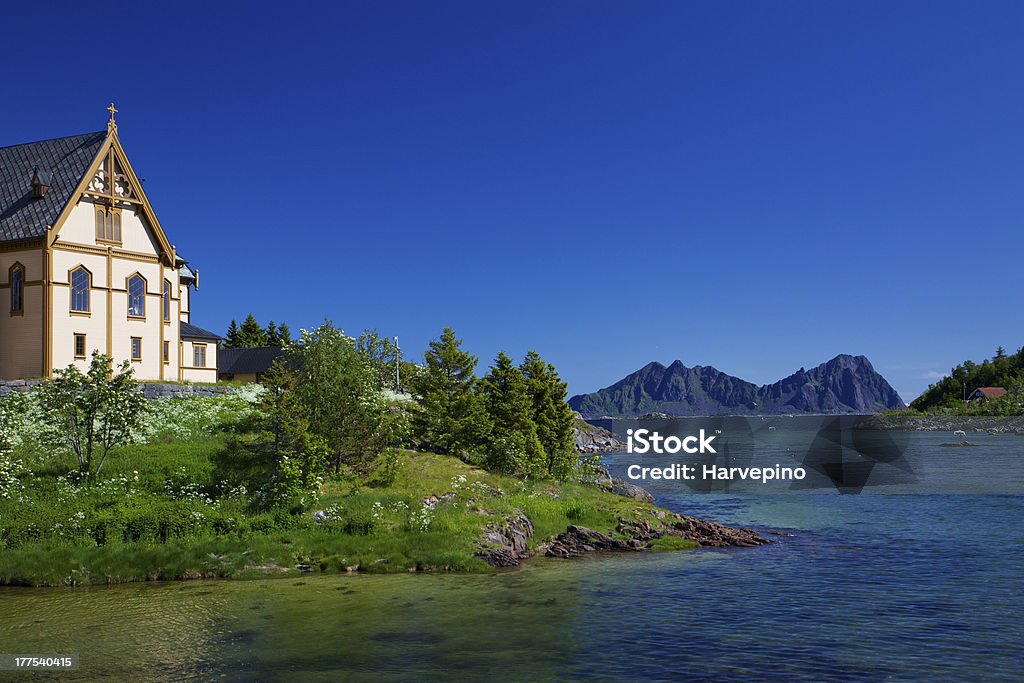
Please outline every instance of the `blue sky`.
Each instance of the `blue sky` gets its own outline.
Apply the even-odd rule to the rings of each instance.
[[[117,102],[121,138],[173,243],[203,271],[193,322],[217,331],[248,312],[303,328],[327,317],[353,334],[368,326],[401,338],[406,353],[420,355],[428,339],[452,325],[485,364],[501,349],[519,358],[531,347],[558,366],[574,393],[603,387],[652,360],[708,365],[762,384],[843,353],[865,354],[908,400],[956,362],[1024,345],[1024,322],[1018,312],[1024,279],[1019,263],[1024,243],[1024,54],[1019,47],[1024,4],[1007,2],[579,2],[479,3],[475,2],[107,4],[17,3],[5,9],[5,105],[0,110],[0,145],[103,129],[108,101]]]

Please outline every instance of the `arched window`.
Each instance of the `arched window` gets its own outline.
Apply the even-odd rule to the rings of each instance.
[[[74,312],[82,312],[86,313],[90,312],[90,300],[91,274],[83,267],[79,266],[73,270],[70,274],[71,306],[70,310]]]
[[[20,263],[16,263],[11,268],[9,273],[10,277],[11,297],[11,313],[23,314],[24,306],[24,292],[25,272],[24,268]]]
[[[145,279],[137,273],[128,278],[128,317],[142,318],[145,317],[145,305],[146,283]]]
[[[163,318],[164,322],[170,322],[171,310],[170,302],[171,300],[171,284],[169,280],[164,280],[163,287]]]

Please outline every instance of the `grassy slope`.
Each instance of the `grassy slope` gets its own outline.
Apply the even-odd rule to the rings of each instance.
[[[29,505],[0,500],[0,583],[27,585],[68,585],[182,578],[293,575],[302,571],[358,571],[391,572],[423,570],[486,571],[491,569],[473,555],[484,526],[522,510],[535,525],[534,545],[563,531],[571,523],[611,533],[619,517],[652,518],[656,507],[579,484],[529,483],[479,470],[449,456],[404,453],[397,480],[389,486],[358,488],[344,481],[328,481],[316,510],[329,510],[331,521],[320,525],[309,511],[300,516],[248,512],[243,499],[226,496],[212,506],[200,496],[167,495],[165,482],[199,482],[213,486],[211,458],[223,445],[218,438],[205,441],[128,447],[112,458],[107,481],[128,483],[108,486],[106,491],[71,494],[57,486],[53,472],[34,478]],[[52,530],[79,512],[86,512],[77,534],[57,535]],[[422,499],[451,492],[456,496],[425,512],[430,521],[424,528]]]

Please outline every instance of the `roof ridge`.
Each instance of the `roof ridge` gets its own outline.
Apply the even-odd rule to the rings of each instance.
[[[102,135],[105,137],[107,133],[106,131],[92,131],[73,135],[50,138],[8,145],[0,146],[0,150],[4,150],[12,148],[62,140],[81,137],[86,137],[98,135]]]

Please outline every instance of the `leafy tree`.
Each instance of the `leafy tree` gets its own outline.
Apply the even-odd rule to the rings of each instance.
[[[266,391],[261,395],[258,406],[263,419],[261,434],[264,450],[271,466],[270,489],[272,504],[295,504],[315,500],[318,494],[329,451],[328,446],[323,438],[311,434],[307,407],[300,398],[296,390],[299,383],[299,376],[278,359],[261,379]]]
[[[132,430],[138,427],[146,405],[145,397],[137,390],[133,369],[129,361],[124,361],[116,373],[111,372],[112,358],[94,351],[88,371],[85,375],[73,365],[59,371],[53,380],[42,385],[38,392],[40,404],[46,416],[48,425],[48,442],[75,455],[79,476],[82,481],[98,480],[111,448],[130,442]]]
[[[238,337],[238,346],[235,348],[248,348],[266,346],[267,344],[266,334],[255,318],[250,312],[239,328]]]
[[[531,399],[532,417],[538,436],[546,457],[546,472],[549,476],[563,480],[573,476],[578,459],[575,442],[575,422],[573,412],[567,402],[567,384],[563,382],[552,364],[544,362],[536,351],[529,351],[521,365],[526,387]]]
[[[222,347],[228,349],[239,348],[239,332],[236,320],[232,319],[225,337],[222,342]]]
[[[328,322],[311,331],[304,331],[298,345],[290,347],[286,359],[298,374],[297,394],[307,407],[311,431],[325,439],[330,451],[334,472],[339,473],[343,464],[352,468],[357,474],[366,475],[372,470],[374,462],[392,444],[399,429],[400,417],[388,412],[376,389],[373,371],[356,347],[356,341]]]
[[[538,437],[536,425],[533,420],[533,403],[522,372],[504,352],[500,352],[488,374],[482,379],[481,390],[492,427],[492,435],[496,440],[505,439],[495,453],[489,454],[488,464],[491,468],[514,474],[529,475],[546,473],[544,450]]]
[[[425,356],[425,366],[415,379],[414,390],[418,407],[413,415],[413,425],[416,436],[422,446],[440,453],[466,457],[478,451],[491,430],[482,399],[474,390],[478,381],[475,375],[477,358],[462,349],[461,342],[451,328],[444,328],[440,339],[430,341]]]
[[[359,351],[364,357],[367,363],[372,370],[377,389],[393,389],[397,390],[395,365],[396,357],[400,356],[400,352],[393,339],[381,336],[377,330],[365,330],[358,338],[356,344]]]

